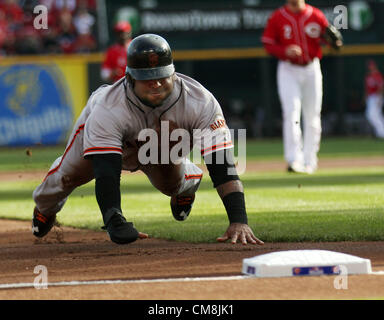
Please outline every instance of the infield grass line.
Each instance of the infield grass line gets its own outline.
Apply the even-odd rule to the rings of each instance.
[[[248,221],[256,236],[266,242],[365,241],[384,241],[384,166],[347,167],[339,168],[320,168],[314,175],[301,175],[289,174],[284,171],[250,171],[240,176],[244,186]],[[186,221],[180,222],[173,219],[169,204],[169,198],[155,189],[144,174],[122,175],[121,184],[123,214],[128,221],[132,221],[138,230],[147,233],[152,237],[183,242],[199,243],[204,242],[216,242],[217,236],[222,236],[228,226],[228,221],[224,206],[210,180],[209,175],[205,174],[198,191],[192,212]],[[58,220],[63,226],[99,230],[103,223],[99,208],[95,198],[94,181],[76,189],[70,196],[62,211],[58,215]],[[41,181],[29,180],[25,181],[13,180],[0,183],[0,218],[9,219],[30,220],[34,206],[31,193]],[[59,146],[52,148],[37,148],[32,150],[29,156],[25,154],[25,148],[0,149],[0,171],[11,168],[41,168],[48,165],[61,153],[64,147]],[[347,139],[336,138],[323,140],[320,157],[336,157],[347,154],[359,157],[366,155],[383,156],[384,141],[359,138]],[[252,140],[247,143],[247,153],[250,160],[282,159],[282,145],[280,140],[275,140]]]
[[[35,146],[13,147],[0,147],[0,171],[13,171],[48,170],[51,165],[56,158],[62,155],[65,149],[65,145],[60,145],[56,146]],[[351,137],[347,138],[329,137],[322,138],[319,154],[319,158],[334,158],[384,156],[384,140],[374,139],[367,137]],[[275,160],[283,160],[283,146],[281,138],[270,138],[266,139],[248,139],[246,143],[246,150],[247,160],[253,160],[262,161],[274,159]],[[235,139],[235,155],[237,155],[237,142]]]

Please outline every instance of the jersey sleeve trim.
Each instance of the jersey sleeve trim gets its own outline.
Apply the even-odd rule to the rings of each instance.
[[[84,151],[84,156],[91,155],[91,154],[110,153],[115,153],[122,154],[123,152],[122,148],[112,147],[91,147],[93,148],[89,148]]]
[[[209,154],[209,153],[224,149],[232,148],[233,146],[233,145],[232,141],[228,141],[230,142],[225,142],[209,147],[202,150],[201,151],[201,155],[203,156]]]

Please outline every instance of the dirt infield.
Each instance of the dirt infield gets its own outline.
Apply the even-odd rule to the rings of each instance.
[[[267,243],[263,246],[257,246],[225,243],[197,244],[180,243],[157,239],[140,240],[128,245],[117,245],[111,242],[105,232],[101,232],[68,228],[54,229],[45,239],[37,241],[32,235],[30,229],[30,222],[4,220],[0,220],[0,286],[5,284],[32,283],[38,275],[34,273],[34,268],[39,265],[47,267],[49,283],[81,281],[124,280],[126,283],[100,284],[69,283],[59,286],[49,285],[48,289],[22,288],[0,289],[0,300],[17,299],[50,299],[163,300],[211,300],[328,299],[371,299],[384,297],[384,275],[348,275],[348,289],[336,289],[334,285],[335,276],[234,279],[230,278],[212,281],[186,281],[185,278],[204,277],[220,277],[241,275],[242,259],[274,251],[308,249],[321,249],[347,253],[371,260],[373,271],[384,271],[384,242],[294,243]],[[24,173],[0,174],[0,179],[32,179],[41,178],[44,173]],[[384,165],[384,157],[356,161],[347,165]],[[345,166],[345,161],[341,159],[330,162],[323,161],[322,167]],[[142,280],[145,279],[173,279],[172,281],[146,282],[130,282],[125,280]],[[269,163],[270,167],[279,170],[284,169],[284,163]],[[252,170],[265,169],[267,164],[252,163]]]
[[[48,286],[48,290],[31,288],[13,289],[0,289],[0,299],[99,299],[192,300],[196,299],[215,300],[239,299],[244,300],[267,299],[340,299],[384,297],[384,275],[354,275],[348,277],[348,289],[334,289],[334,276],[282,278],[262,278],[215,281],[182,281],[186,277],[201,277],[241,275],[242,259],[273,251],[300,249],[319,249],[337,251],[371,259],[374,271],[384,270],[384,242],[299,243],[267,243],[263,246],[220,244],[187,244],[155,239],[140,240],[129,245],[117,245],[110,242],[106,233],[68,228],[55,229],[42,241],[36,241],[30,231],[29,222],[0,220],[0,284],[25,283],[33,283],[36,276],[34,272],[35,265],[47,266],[49,283],[64,281],[79,281],[180,278],[180,281],[169,282],[58,286]],[[62,237],[57,237],[59,231]]]

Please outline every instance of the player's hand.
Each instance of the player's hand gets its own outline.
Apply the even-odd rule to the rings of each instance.
[[[139,232],[138,231],[139,236],[137,237],[140,239],[145,239],[149,238],[149,235],[145,233]]]
[[[302,51],[301,47],[300,47],[296,45],[289,45],[286,49],[286,51],[285,52],[287,57],[292,58],[297,58],[301,56],[302,56]]]
[[[259,239],[254,235],[252,230],[251,229],[247,224],[237,223],[231,223],[226,231],[222,237],[218,237],[217,240],[219,242],[224,242],[230,239],[232,244],[236,244],[238,240],[239,241],[244,245],[248,243],[262,245],[265,243]]]
[[[335,45],[337,48],[341,48],[343,46],[343,42],[340,40],[336,40]]]

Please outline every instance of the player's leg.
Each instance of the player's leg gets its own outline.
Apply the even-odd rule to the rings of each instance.
[[[283,128],[284,157],[289,166],[289,170],[300,172],[304,170],[302,145],[301,116],[301,96],[299,80],[300,73],[299,75],[297,68],[286,62],[279,62],[278,66],[277,75],[278,92],[282,108]]]
[[[321,114],[323,90],[322,79],[322,75],[319,60],[315,59],[313,63],[306,68],[306,77],[303,83],[303,95],[302,99],[303,119],[303,140],[304,162],[308,173],[312,173],[317,170],[318,162],[318,156],[317,156],[320,146],[322,126],[321,125]]]
[[[172,213],[175,219],[179,221],[183,221],[187,218],[191,211],[193,203],[195,199],[195,194],[199,186],[202,179],[203,174],[202,170],[189,160],[185,159],[184,167],[181,186],[177,194],[171,196],[170,202]]]
[[[383,97],[381,96],[379,96],[378,101],[376,106],[378,115],[378,118],[380,122],[380,125],[378,129],[378,134],[376,135],[380,138],[384,138],[384,122],[383,105]]]
[[[200,184],[203,174],[202,170],[186,158],[183,163],[179,164],[159,165],[146,165],[139,168],[146,174],[153,185],[161,192],[171,197],[171,207],[172,213],[175,219],[181,221],[187,218],[191,210],[195,198],[195,194]]]
[[[375,94],[376,95],[371,95],[367,97],[366,108],[366,117],[373,129],[376,137],[380,138],[384,138],[384,118],[382,112],[382,105],[383,101],[381,97],[380,96]]]
[[[90,160],[85,160],[82,156],[82,139],[83,137],[82,126],[76,126],[71,135],[69,142],[63,155],[55,160],[46,176],[42,182],[33,192],[33,198],[36,205],[34,209],[32,223],[32,231],[35,236],[42,237],[48,233],[52,227],[56,219],[56,215],[63,207],[69,195],[76,187],[88,182],[94,177]]]

